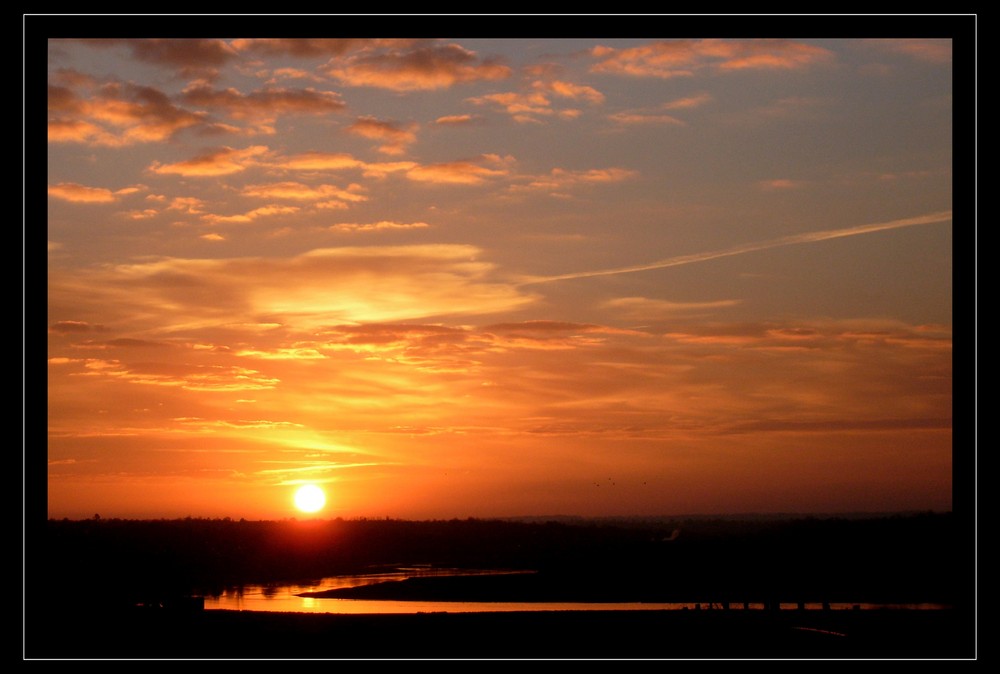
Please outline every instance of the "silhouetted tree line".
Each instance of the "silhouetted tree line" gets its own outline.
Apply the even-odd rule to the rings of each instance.
[[[450,567],[528,569],[539,571],[533,580],[559,592],[590,600],[733,601],[929,602],[955,604],[967,600],[972,581],[968,541],[958,541],[951,514],[924,514],[863,519],[809,518],[779,521],[677,520],[615,524],[600,522],[519,522],[475,519],[440,521],[375,520],[242,521],[210,519],[152,520],[91,519],[79,521],[51,520],[46,523],[42,552],[30,549],[26,597],[47,595],[53,602],[66,592],[89,601],[121,605],[181,594],[218,592],[230,585],[308,580],[326,576],[370,571],[375,566],[425,564]]]

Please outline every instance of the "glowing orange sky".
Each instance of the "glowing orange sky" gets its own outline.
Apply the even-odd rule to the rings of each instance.
[[[322,484],[329,497],[323,516],[459,517],[546,514],[592,515],[950,509],[952,501],[952,72],[949,40],[401,39],[51,40],[48,67],[48,510],[51,517],[293,517],[292,492],[301,483]]]

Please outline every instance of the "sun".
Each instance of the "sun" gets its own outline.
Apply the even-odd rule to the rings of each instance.
[[[299,510],[308,513],[313,513],[322,509],[326,502],[326,496],[324,491],[318,486],[311,484],[307,484],[298,488],[294,495],[294,503]]]

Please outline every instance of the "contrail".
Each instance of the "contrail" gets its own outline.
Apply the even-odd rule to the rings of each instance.
[[[673,257],[645,264],[601,270],[570,273],[561,275],[530,277],[519,282],[518,285],[530,285],[557,281],[636,272],[677,266],[779,247],[820,241],[906,227],[943,222],[952,219],[952,211],[944,211],[915,217],[840,229],[791,235],[769,240],[744,244],[720,250]]]

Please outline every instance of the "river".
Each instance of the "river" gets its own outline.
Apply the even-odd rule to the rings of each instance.
[[[394,571],[355,575],[333,576],[314,581],[284,584],[248,585],[228,589],[217,595],[205,595],[203,607],[207,610],[220,610],[352,614],[391,614],[544,611],[710,610],[722,607],[715,605],[686,602],[499,602],[380,600],[303,597],[298,594],[401,580],[412,577],[510,573],[528,573],[523,571],[511,571],[426,568],[422,567],[405,567]],[[883,608],[936,609],[947,608],[939,604],[874,604],[830,603],[829,610],[850,610],[856,606],[862,610]],[[764,610],[762,603],[733,603],[728,607],[733,610]],[[819,603],[805,603],[805,610],[821,610],[824,606]],[[781,609],[793,610],[799,607],[793,603],[781,603]]]

